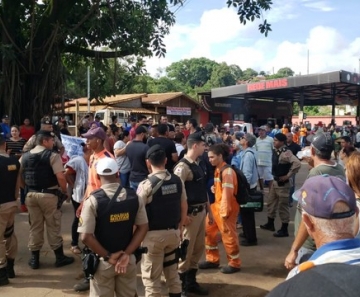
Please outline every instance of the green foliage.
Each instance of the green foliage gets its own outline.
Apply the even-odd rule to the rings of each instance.
[[[218,64],[214,61],[201,57],[203,58],[195,58],[182,60],[178,62],[173,63],[166,68],[167,76],[172,79],[176,80],[180,83],[184,85],[188,85],[193,88],[198,87],[203,87],[210,78],[214,69]]]
[[[232,6],[237,8],[240,21],[242,24],[246,25],[247,21],[253,22],[257,19],[263,18],[262,11],[270,10],[272,4],[273,4],[271,0],[228,0],[227,3],[228,7]],[[272,31],[271,26],[264,18],[263,21],[259,26],[259,31],[266,36],[268,35],[269,31]]]
[[[318,116],[331,115],[331,106],[304,106],[304,107],[303,111],[309,116]],[[293,107],[293,115],[298,115],[300,110],[299,104],[296,102],[294,102]]]
[[[217,71],[212,78],[213,70],[218,63],[202,58],[188,65],[184,69],[174,66],[168,70],[168,79],[153,81],[147,77],[139,78],[143,65],[142,60],[118,60],[131,56],[144,57],[154,55],[161,57],[165,55],[166,51],[163,39],[175,21],[174,6],[181,5],[184,0],[123,0],[119,1],[107,0],[45,0],[41,1],[29,0],[0,0],[0,110],[11,115],[15,122],[20,123],[25,116],[37,121],[44,114],[51,112],[51,104],[58,102],[70,94],[84,95],[85,89],[86,66],[90,65],[92,70],[92,82],[91,97],[97,98],[116,92],[126,92],[137,89],[173,90],[179,88],[190,92],[210,86],[209,80],[218,85],[228,84],[242,76],[239,68],[231,68],[232,74],[230,77],[225,66]],[[272,2],[268,0],[228,0],[226,4],[237,7],[241,24],[261,18],[261,12],[270,9]],[[258,29],[266,36],[271,29],[265,19]],[[114,59],[111,63],[110,58]]]
[[[252,68],[248,68],[244,70],[241,78],[243,79],[241,80],[249,81],[251,80],[259,74],[254,70]]]
[[[295,76],[294,75],[295,72],[292,69],[288,67],[283,67],[285,68],[280,68],[277,72],[277,74],[282,76],[283,77]]]

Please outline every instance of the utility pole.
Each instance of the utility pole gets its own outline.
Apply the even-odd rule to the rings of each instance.
[[[87,105],[87,110],[89,114],[90,110],[90,68],[88,65],[87,70],[87,96],[88,100]]]
[[[307,51],[307,74],[309,74],[309,48]]]

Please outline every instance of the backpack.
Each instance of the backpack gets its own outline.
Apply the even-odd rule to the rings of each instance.
[[[222,174],[225,169],[230,168],[235,171],[237,177],[238,189],[238,190],[235,196],[236,200],[237,201],[239,205],[243,205],[247,203],[249,200],[249,198],[250,186],[245,176],[242,171],[238,168],[234,166],[229,165],[225,165],[220,171],[220,180],[222,183]]]

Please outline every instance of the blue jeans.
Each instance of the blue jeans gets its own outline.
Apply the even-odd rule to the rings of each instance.
[[[128,173],[122,173],[118,174],[120,175],[120,180],[122,187],[129,187],[129,180],[130,172],[126,172]]]
[[[135,191],[137,191],[138,185],[139,187],[140,182],[136,182],[130,181],[130,188],[131,188]]]

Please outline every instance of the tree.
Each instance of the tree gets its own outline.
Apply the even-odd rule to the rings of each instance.
[[[50,112],[52,103],[60,100],[64,93],[65,69],[65,63],[70,68],[75,69],[79,62],[84,60],[95,69],[98,81],[101,85],[103,69],[107,67],[106,60],[110,58],[120,58],[132,55],[143,56],[149,56],[153,52],[159,56],[164,56],[166,51],[162,39],[169,31],[169,27],[175,23],[174,13],[169,9],[171,4],[176,5],[180,4],[182,0],[160,0],[156,1],[150,0],[135,1],[129,0],[118,1],[102,0],[49,0],[41,2],[30,0],[1,0],[0,5],[0,17],[1,35],[0,44],[1,54],[0,67],[1,71],[0,84],[0,109],[8,111],[13,118],[19,123],[23,117],[27,116],[37,120],[45,113]]]
[[[243,71],[242,79],[247,81],[252,79],[258,75],[258,73],[254,70],[252,68],[248,68]]]
[[[173,63],[166,68],[167,76],[171,79],[177,80],[179,82],[184,85],[188,85],[192,88],[199,87],[203,87],[210,78],[212,74],[213,70],[218,63],[209,59],[203,57],[199,58],[186,59]]]
[[[281,77],[286,77],[293,76],[295,72],[290,68],[288,67],[283,67],[285,68],[280,68],[277,72],[277,74],[283,76]]]
[[[172,7],[181,4],[184,0],[124,0],[120,1],[104,0],[0,0],[0,112],[9,113],[15,122],[20,123],[25,116],[37,121],[43,114],[51,112],[51,104],[61,101],[66,91],[65,87],[66,73],[73,71],[82,63],[94,69],[99,93],[95,92],[90,97],[97,98],[103,96],[104,74],[108,68],[107,59],[116,59],[131,56],[150,56],[154,53],[157,57],[165,55],[166,51],[163,39],[176,20]],[[241,24],[262,18],[261,11],[270,9],[271,0],[228,0],[227,5],[237,7]],[[197,73],[199,79],[191,82],[192,86],[204,85],[211,72],[205,67],[202,74]],[[267,35],[271,28],[265,19],[259,26],[260,32]]]
[[[237,80],[234,72],[235,68],[236,65],[232,65],[233,67],[229,66],[225,63],[224,62],[220,64],[215,66],[212,72],[209,82],[212,88],[213,87],[223,87],[228,86],[235,85]]]

